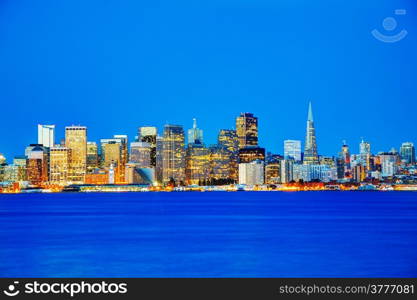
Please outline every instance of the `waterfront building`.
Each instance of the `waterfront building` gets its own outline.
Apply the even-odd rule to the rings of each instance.
[[[280,161],[280,169],[281,175],[280,177],[281,183],[288,183],[292,181],[293,181],[293,175],[294,160],[290,159],[284,159]]]
[[[72,183],[76,183],[81,184],[85,182],[85,176],[87,168],[87,128],[83,126],[69,126],[65,128],[65,145],[70,151],[70,163],[68,177],[68,181]]]
[[[39,186],[48,181],[48,153],[45,147],[41,145],[36,145],[38,146],[34,146],[28,154],[28,158],[26,162],[26,173],[27,171],[26,177],[30,184],[35,186]]]
[[[238,178],[238,160],[239,140],[237,134],[235,130],[226,129],[222,129],[219,131],[218,138],[218,145],[225,147],[230,153],[230,179],[237,182]]]
[[[260,185],[264,184],[264,162],[260,160],[256,160],[248,163],[239,163],[239,184],[250,185]]]
[[[299,181],[301,180],[305,182],[317,181],[324,182],[328,182],[332,181],[337,180],[337,168],[333,166],[317,164],[309,164],[305,165],[297,164],[293,166],[293,177],[294,181]]]
[[[277,162],[269,163],[265,165],[265,183],[270,184],[277,184],[281,183],[281,166],[280,161]]]
[[[153,185],[155,182],[155,169],[153,168],[143,168],[138,165],[138,164],[129,162],[126,166],[126,176],[125,174],[127,184],[136,184]]]
[[[156,150],[157,144],[156,146],[157,140],[157,128],[155,127],[145,126],[147,127],[140,127],[139,130],[138,134],[138,138],[140,142],[148,143],[150,146],[150,166],[155,168],[156,164]]]
[[[122,151],[121,144],[120,140],[114,139],[101,139],[100,143],[101,143],[102,166],[102,167],[107,168],[109,168],[111,164],[115,165],[119,165],[121,163],[122,155]]]
[[[99,168],[99,162],[98,147],[96,142],[87,142],[87,156],[86,160],[87,166],[87,173],[92,173],[95,169]]]
[[[186,167],[185,171],[186,179],[185,183],[188,185],[202,185],[203,182],[207,182],[209,180],[210,170],[210,154],[208,149],[201,144],[197,143],[198,144],[189,144],[186,150]]]
[[[352,177],[353,181],[358,183],[363,182],[366,178],[366,170],[365,166],[359,164],[354,167],[353,166],[352,173]]]
[[[404,142],[406,143],[402,143],[400,150],[400,156],[402,161],[406,164],[415,164],[416,160],[415,155],[415,151],[414,144],[410,142]]]
[[[150,143],[144,142],[132,142],[130,145],[130,162],[134,163],[140,168],[149,168],[153,167],[151,163],[151,159],[152,147]]]
[[[108,170],[100,169],[95,169],[90,173],[86,174],[85,181],[86,184],[97,185],[103,185],[108,184],[109,180],[109,177]]]
[[[70,166],[70,161],[71,153],[69,148],[56,145],[58,146],[51,147],[50,150],[49,174],[49,181],[51,184],[64,185],[68,184],[68,177]]]
[[[380,160],[382,175],[384,177],[390,177],[394,175],[397,171],[398,153],[394,152],[384,152],[382,153],[378,153],[378,155]]]
[[[235,157],[235,155],[222,145],[213,145],[209,147],[210,159],[210,171],[209,176],[211,184],[220,184],[233,183],[237,182],[237,177],[235,177],[236,170],[237,164]]]
[[[297,140],[285,140],[284,143],[284,158],[287,159],[293,159],[296,163],[301,161],[302,157],[301,156],[301,141]]]
[[[193,122],[193,128],[189,129],[188,132],[188,144],[203,144],[203,132],[201,129],[197,128],[197,121],[194,117]]]
[[[55,125],[44,125],[38,124],[38,144],[42,145],[49,148],[54,146],[55,144]]]
[[[360,163],[368,169],[369,169],[369,161],[371,154],[371,148],[370,143],[366,142],[362,139],[361,143],[359,144],[360,162]]]
[[[179,185],[183,185],[185,182],[185,161],[184,138],[184,131],[182,125],[164,125],[163,156],[163,184]]]
[[[27,158],[24,156],[16,156],[13,160],[13,165],[17,167],[17,176],[16,181],[21,182],[23,182],[27,180],[26,177],[26,170]]]
[[[266,149],[255,146],[249,147],[250,146],[243,148],[239,149],[238,154],[238,162],[241,163],[249,163],[256,160],[260,160],[264,161],[265,159],[265,150]]]
[[[155,177],[156,181],[158,184],[162,184],[163,180],[163,137],[159,136],[157,136],[156,141],[156,158]]]
[[[249,146],[258,146],[258,118],[251,113],[241,113],[236,119],[236,131],[238,138],[239,144],[239,148],[243,148]]]
[[[304,153],[303,163],[306,164],[318,164],[319,162],[317,148],[315,131],[313,115],[312,109],[311,102],[309,103],[308,116],[307,122],[306,135]]]

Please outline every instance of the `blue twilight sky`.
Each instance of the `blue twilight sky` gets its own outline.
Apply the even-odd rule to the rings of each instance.
[[[283,153],[283,139],[304,139],[308,101],[312,100],[319,153],[329,155],[338,153],[343,138],[356,152],[361,136],[371,143],[373,152],[398,148],[403,141],[417,142],[416,126],[417,92],[417,42],[416,38],[417,4],[416,0],[324,0],[320,1],[304,0],[119,1],[102,0],[92,1],[78,0],[54,1],[0,0],[0,89],[2,137],[0,141],[0,153],[4,153],[10,161],[13,156],[22,154],[27,144],[37,142],[37,123],[57,124],[57,143],[64,135],[64,126],[74,124],[87,125],[89,141],[127,133],[132,140],[139,125],[156,125],[160,131],[166,122],[181,124],[187,129],[192,126],[192,118],[196,117],[208,144],[214,143],[219,129],[234,127],[235,117],[242,111],[252,112],[259,117],[260,145],[275,153]],[[371,36],[372,29],[378,29],[382,34],[393,35],[406,28],[408,35],[398,43],[384,43]],[[381,22],[387,17],[395,17],[398,27],[391,31],[385,30]],[[406,15],[394,15],[394,9],[407,9]]]

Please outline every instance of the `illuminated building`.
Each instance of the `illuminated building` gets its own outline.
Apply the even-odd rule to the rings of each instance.
[[[18,170],[19,172],[18,166],[14,165],[15,164],[10,165],[2,164],[4,165],[0,165],[0,169],[2,169],[0,172],[4,174],[0,175],[0,178],[2,177],[2,179],[0,179],[0,181],[9,182],[18,182]]]
[[[235,167],[237,168],[237,163],[235,157],[235,155],[222,145],[214,145],[209,147],[210,157],[210,175],[209,173],[210,180],[210,184],[220,184],[233,183],[237,182],[236,172]]]
[[[157,128],[155,127],[140,127],[138,137],[139,135],[139,141],[142,142],[148,143],[150,146],[150,165],[153,167],[157,166],[156,165],[156,150],[157,144],[156,146],[157,132]]]
[[[193,128],[189,129],[188,132],[188,144],[203,144],[203,132],[201,129],[197,128],[197,122],[195,118],[193,120]]]
[[[128,136],[126,135],[114,135],[114,138],[120,140],[121,150],[121,156],[120,163],[117,167],[117,174],[116,183],[125,183],[125,169],[129,159],[128,142]]]
[[[353,181],[358,183],[363,182],[366,178],[366,170],[365,166],[359,164],[354,167],[353,166],[352,173],[352,177]]]
[[[100,141],[101,147],[102,163],[102,167],[107,168],[109,168],[111,164],[119,165],[121,161],[122,152],[121,145],[120,141],[115,139],[103,139]]]
[[[335,159],[333,157],[321,156],[319,157],[320,165],[326,165],[330,167],[335,167],[336,165]]]
[[[310,101],[309,106],[308,113],[307,126],[305,143],[303,163],[306,164],[317,164],[319,163],[316,140],[314,123],[311,103]]]
[[[281,181],[281,183],[288,183],[292,181],[293,179],[293,172],[294,160],[284,159],[280,161]]]
[[[164,184],[183,185],[185,181],[185,161],[184,138],[184,131],[182,125],[164,125],[163,156],[163,180]]]
[[[230,160],[230,178],[235,181],[239,180],[238,179],[238,160],[239,140],[237,134],[235,130],[226,129],[222,129],[219,131],[218,138],[218,145],[225,147],[231,154]]]
[[[132,142],[130,145],[130,162],[134,163],[140,168],[150,168],[152,167],[151,162],[151,144],[150,144],[146,142]]]
[[[137,165],[138,164],[132,163],[128,163],[126,166],[126,183],[129,184],[145,184],[152,185],[155,181],[155,169],[153,168],[142,168]]]
[[[156,159],[155,176],[157,183],[160,184],[163,182],[163,137],[157,136],[156,141]]]
[[[394,175],[397,171],[398,154],[394,152],[385,152],[381,153],[378,153],[378,154],[380,161],[382,173],[381,175],[384,177],[390,177]]]
[[[264,148],[256,147],[247,147],[239,149],[238,154],[238,162],[241,163],[249,163],[256,160],[260,160],[264,161],[265,159],[265,150]]]
[[[27,174],[26,175],[27,179],[31,185],[38,186],[44,183],[48,180],[48,160],[46,148],[41,145],[38,145],[33,147],[29,153],[28,158],[26,162],[26,170]]]
[[[252,185],[260,185],[264,184],[264,162],[260,160],[256,160],[249,163],[239,163],[239,184]]]
[[[69,126],[65,128],[65,145],[70,151],[70,164],[68,176],[68,181],[72,183],[84,183],[87,166],[87,128],[83,126]]]
[[[401,160],[405,162],[407,164],[413,164],[416,162],[415,155],[415,149],[413,143],[409,142],[404,142],[406,143],[402,143],[400,150],[400,154]]]
[[[296,182],[301,180],[305,182],[315,181],[326,182],[332,181],[337,179],[337,171],[336,167],[334,167],[327,165],[315,164],[317,165],[307,164],[293,164],[293,178]]]
[[[281,173],[280,162],[278,161],[279,162],[268,163],[265,167],[265,182],[268,184],[277,184],[281,182]]]
[[[370,143],[366,142],[362,139],[362,140],[359,146],[360,158],[360,162],[363,166],[368,167],[369,163],[369,159],[371,154],[371,148]]]
[[[209,179],[210,167],[210,159],[209,150],[201,144],[189,144],[186,150],[186,166],[185,170],[186,178],[186,185],[200,185],[205,182]]]
[[[238,138],[239,144],[239,148],[243,148],[249,146],[258,146],[258,118],[253,115],[254,114],[248,113],[241,113],[241,115],[236,118],[236,131]]]
[[[95,169],[91,172],[93,173],[86,174],[85,181],[86,184],[97,185],[103,185],[108,184],[109,180],[109,178],[108,171],[100,169]]]
[[[27,158],[24,156],[18,156],[13,159],[13,165],[17,167],[17,181],[20,182],[26,181],[26,164]]]
[[[59,146],[55,146],[50,148],[49,178],[49,182],[52,184],[62,185],[66,185],[68,182],[68,177],[70,164],[70,160],[71,154],[69,149],[65,147]]]
[[[287,159],[292,159],[296,162],[300,162],[302,158],[301,157],[301,141],[297,140],[285,140],[284,143],[284,158]]]
[[[55,125],[44,125],[38,124],[38,144],[42,145],[49,148],[54,146],[55,144]]]
[[[99,164],[98,147],[96,142],[87,142],[87,156],[86,160],[87,164],[87,173],[92,173],[95,169],[99,168]]]

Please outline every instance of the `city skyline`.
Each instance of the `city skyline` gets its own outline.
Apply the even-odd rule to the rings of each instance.
[[[14,129],[4,131],[0,149],[8,158],[33,141],[37,124],[56,124],[58,137],[63,139],[63,125],[81,124],[89,128],[89,139],[95,140],[121,132],[133,139],[138,125],[155,125],[161,133],[164,123],[183,124],[188,128],[192,118],[196,117],[208,143],[214,143],[219,129],[233,127],[234,117],[241,112],[251,112],[260,118],[259,138],[263,146],[273,152],[280,152],[283,139],[304,139],[306,103],[312,99],[316,113],[315,123],[320,153],[328,155],[336,153],[342,140],[347,140],[353,146],[363,136],[372,144],[375,151],[383,151],[416,137],[411,123],[416,109],[417,89],[413,79],[417,77],[417,44],[412,28],[416,28],[416,2],[410,0],[364,1],[355,0],[345,4],[329,0],[323,7],[309,1],[245,2],[213,1],[201,4],[188,1],[149,3],[145,5],[136,1],[126,1],[123,5],[93,1],[86,2],[76,1],[57,3],[47,0],[41,3],[22,1],[3,1],[0,37],[0,92],[3,113],[0,126]],[[396,17],[399,29],[408,29],[409,35],[399,43],[389,44],[378,41],[370,34],[373,29],[382,29],[381,21],[392,15],[397,8],[407,9],[407,15]]]

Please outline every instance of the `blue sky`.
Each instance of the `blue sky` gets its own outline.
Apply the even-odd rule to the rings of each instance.
[[[161,133],[164,123],[184,124],[185,129],[192,127],[192,118],[196,117],[208,144],[214,143],[219,129],[234,127],[235,117],[241,112],[252,112],[259,117],[260,145],[275,153],[283,153],[283,139],[304,139],[308,100],[313,102],[319,154],[331,155],[337,153],[344,138],[356,152],[361,136],[370,142],[373,152],[398,148],[403,141],[416,142],[417,77],[416,2],[412,0],[322,1],[301,0],[143,1],[52,1],[0,0],[0,89],[2,138],[0,142],[0,151],[10,160],[13,156],[22,154],[26,145],[37,141],[37,123],[57,124],[57,142],[62,138],[65,125],[79,124],[88,126],[89,140],[96,140],[118,134],[128,134],[132,140],[139,125],[156,125]],[[374,28],[385,34],[397,34],[402,28],[408,31],[407,37],[396,43],[382,43],[370,34]],[[382,19],[394,16],[399,26],[391,32],[384,31]],[[407,9],[407,15],[396,16],[393,11],[399,8]]]

